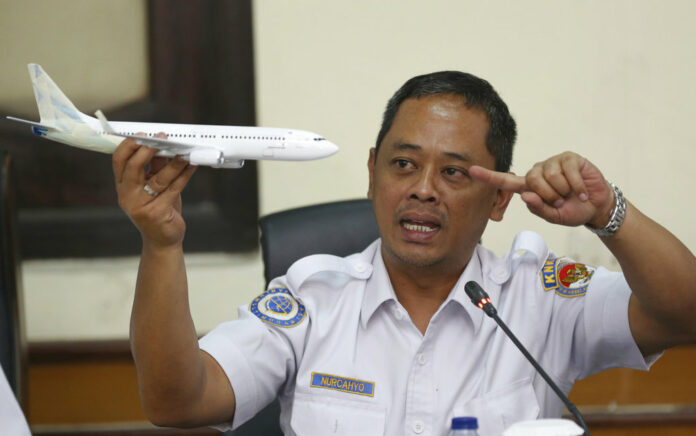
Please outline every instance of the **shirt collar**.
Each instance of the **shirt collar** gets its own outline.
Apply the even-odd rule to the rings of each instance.
[[[377,309],[383,303],[390,300],[396,301],[396,297],[388,274],[381,255],[381,239],[376,248],[372,262],[372,274],[366,283],[364,295],[361,310],[361,324],[364,329],[367,325],[368,321]]]
[[[361,310],[361,324],[364,329],[369,320],[377,309],[385,302],[391,300],[396,301],[396,296],[394,291],[381,255],[381,240],[376,248],[372,262],[373,271],[365,286],[365,290]],[[464,286],[470,280],[478,281],[483,287],[481,262],[478,253],[478,249],[476,249],[462,274],[442,306],[443,308],[452,300],[464,308],[472,321],[475,333],[479,330],[483,317],[483,311],[474,305],[465,293]]]
[[[484,287],[482,268],[477,246],[473,253],[471,258],[456,284],[442,307],[444,307],[452,301],[456,302],[465,310],[472,322],[475,334],[477,333],[482,322],[484,315],[483,311],[476,306],[467,295],[465,289],[465,284],[470,281],[475,281]]]

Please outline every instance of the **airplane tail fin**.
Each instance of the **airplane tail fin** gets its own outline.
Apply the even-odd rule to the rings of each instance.
[[[28,64],[28,68],[33,87],[40,116],[40,120],[42,124],[53,126],[61,130],[70,130],[76,124],[83,124],[85,115],[79,112],[73,104],[63,93],[53,81],[38,64]]]

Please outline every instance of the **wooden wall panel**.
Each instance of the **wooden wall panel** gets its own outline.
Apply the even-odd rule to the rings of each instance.
[[[590,426],[590,429],[592,436],[655,436],[659,434],[659,436],[692,436],[696,434],[696,426],[688,425],[668,425],[646,426],[623,426],[619,428],[598,428],[594,426]]]
[[[626,405],[649,404],[690,404],[696,406],[696,346],[684,346],[667,350],[660,360],[654,364],[649,372],[626,369],[615,369],[602,372],[576,383],[569,398],[578,405]]]
[[[142,410],[138,392],[136,371],[132,361],[121,361],[81,362],[31,365],[29,369],[29,421],[31,425],[42,424],[91,423],[125,421],[147,421]]]

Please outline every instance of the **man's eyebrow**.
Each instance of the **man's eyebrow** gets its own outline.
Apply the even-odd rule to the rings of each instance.
[[[473,162],[471,158],[468,154],[464,153],[446,152],[442,153],[447,157],[452,159],[461,161],[469,163]]]
[[[393,145],[393,148],[400,151],[407,150],[418,151],[422,150],[422,147],[418,145],[410,144],[411,143],[398,142]]]
[[[468,153],[462,153],[447,151],[442,153],[447,158],[464,162],[469,163],[473,161],[471,157]],[[419,145],[412,144],[404,142],[398,142],[392,145],[393,149],[401,151],[409,150],[412,151],[422,151],[423,147]]]

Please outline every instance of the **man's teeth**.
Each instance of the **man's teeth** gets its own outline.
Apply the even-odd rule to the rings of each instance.
[[[436,228],[434,227],[430,227],[423,225],[421,225],[405,222],[404,221],[403,225],[406,229],[410,231],[425,232],[432,232],[436,230]]]

